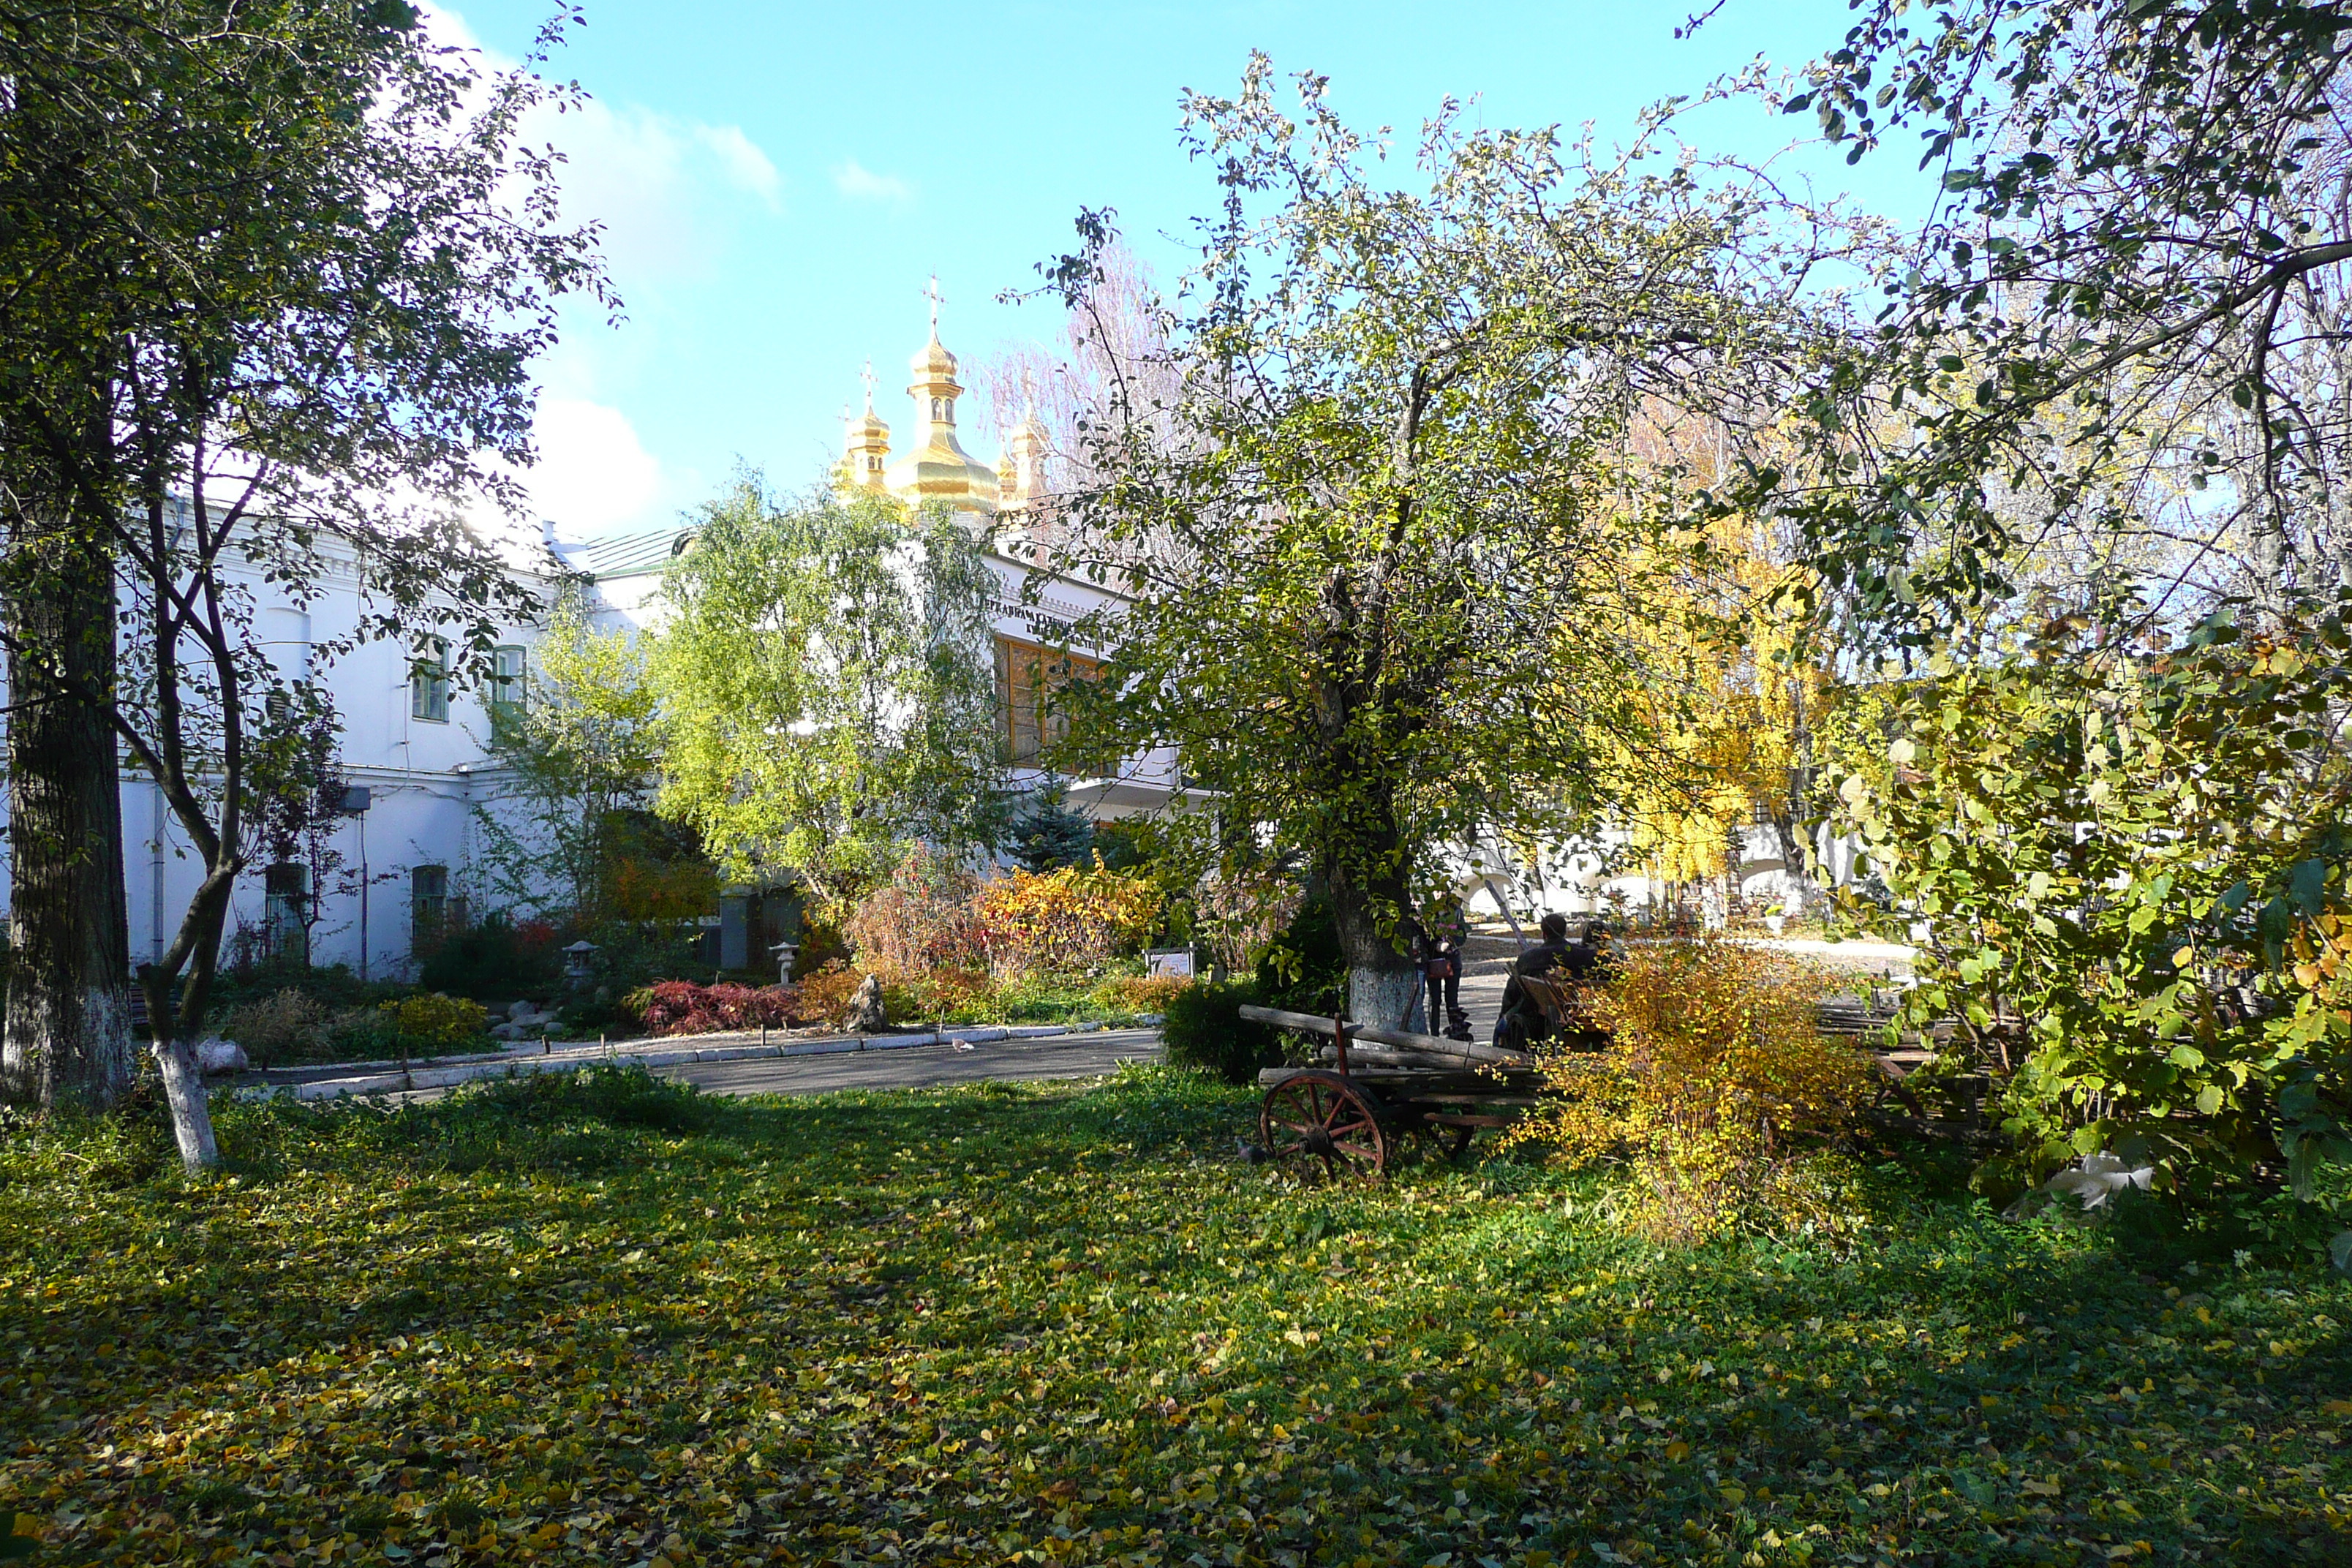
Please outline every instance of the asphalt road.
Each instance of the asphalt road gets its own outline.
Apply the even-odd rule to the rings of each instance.
[[[730,1094],[817,1093],[847,1089],[909,1089],[1001,1079],[1054,1079],[1114,1073],[1121,1061],[1160,1061],[1163,1053],[1157,1030],[1135,1029],[999,1041],[959,1050],[950,1046],[929,1046],[876,1051],[682,1064],[653,1069],[660,1076],[691,1083],[708,1091]]]

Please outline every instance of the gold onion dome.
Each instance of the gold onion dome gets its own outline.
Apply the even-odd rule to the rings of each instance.
[[[864,371],[865,394],[863,414],[845,417],[845,437],[842,478],[852,486],[877,489],[882,488],[889,451],[888,426],[874,408],[872,394],[875,380],[870,363]]]
[[[929,342],[910,358],[909,366],[918,382],[953,381],[959,368],[957,358],[940,342],[935,329]]]
[[[907,389],[914,404],[919,443],[884,470],[884,488],[908,500],[940,500],[961,509],[992,511],[1000,502],[1000,482],[997,471],[975,459],[960,446],[955,426],[955,402],[965,390],[956,382],[957,360],[940,341],[937,323],[940,299],[935,278],[926,293],[932,302],[929,341],[910,358],[911,382]]]

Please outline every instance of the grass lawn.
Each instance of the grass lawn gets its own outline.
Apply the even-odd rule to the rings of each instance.
[[[1589,1219],[1591,1181],[1518,1163],[1412,1171],[1382,1190],[1302,1192],[1232,1154],[1255,1098],[1158,1069],[1096,1084],[731,1102],[608,1069],[576,1079],[548,1075],[406,1110],[225,1108],[234,1180],[184,1186],[153,1133],[10,1134],[0,1157],[0,1504],[39,1521],[42,1562],[149,1563],[1342,1563],[2344,1562],[2352,1559],[2351,1281],[2320,1271],[2156,1264],[2080,1226],[2000,1224],[1940,1173],[1885,1173],[1877,1226],[1853,1253],[1761,1242],[1661,1254]]]

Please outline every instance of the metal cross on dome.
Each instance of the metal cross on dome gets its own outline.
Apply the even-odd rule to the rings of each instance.
[[[877,384],[877,379],[869,358],[866,363],[860,374],[860,379],[864,387],[866,405],[871,407],[874,388]]]
[[[934,272],[928,286],[922,292],[930,302],[930,321],[933,337],[937,336],[940,309],[944,300],[944,297],[940,289],[938,275]]]

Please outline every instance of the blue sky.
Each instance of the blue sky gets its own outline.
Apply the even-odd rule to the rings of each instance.
[[[588,0],[588,21],[549,68],[593,94],[589,110],[533,127],[566,150],[568,209],[601,220],[628,320],[616,330],[583,311],[541,367],[542,467],[531,476],[537,507],[573,538],[660,525],[712,491],[741,458],[789,487],[810,481],[837,452],[838,417],[869,357],[880,376],[877,406],[903,430],[905,362],[926,336],[925,282],[936,270],[946,296],[942,338],[968,358],[1014,338],[1052,339],[1059,324],[1049,305],[1001,306],[997,293],[1033,283],[1034,262],[1068,246],[1077,207],[1110,205],[1164,281],[1182,266],[1181,234],[1216,193],[1175,138],[1181,89],[1232,90],[1252,47],[1267,51],[1282,72],[1311,68],[1331,78],[1330,100],[1355,125],[1413,127],[1451,93],[1490,125],[1593,122],[1603,141],[1622,140],[1643,104],[1699,85],[1759,54],[1789,68],[1835,44],[1849,15],[1841,0],[1734,0],[1689,42],[1672,36],[1697,0],[1448,6],[1282,0],[1258,4],[751,4],[742,0]],[[465,0],[440,6],[443,22],[500,57],[520,55],[548,10],[541,0]],[[1857,176],[1832,156],[1799,155],[1826,186],[1845,185],[1892,217],[1916,221],[1925,198],[1901,159],[1873,160]],[[1753,156],[1772,153],[1800,126],[1742,105],[1708,111],[1708,139]],[[966,427],[970,448],[992,458],[994,432]]]

